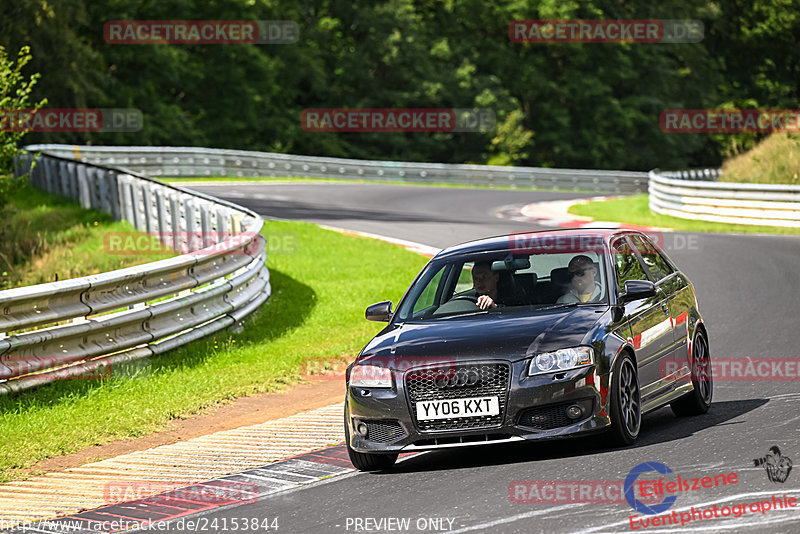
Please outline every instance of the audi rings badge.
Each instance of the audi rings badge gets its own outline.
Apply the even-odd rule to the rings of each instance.
[[[457,369],[459,370],[444,372],[440,372],[435,375],[433,379],[435,387],[443,389],[459,387],[472,386],[476,385],[480,379],[479,373],[474,369]]]

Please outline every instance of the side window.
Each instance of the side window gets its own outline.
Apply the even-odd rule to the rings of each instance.
[[[612,245],[612,252],[614,260],[615,273],[619,289],[624,290],[624,283],[628,280],[648,280],[647,274],[644,271],[635,253],[626,240],[622,239],[618,239]]]
[[[454,294],[458,294],[467,290],[472,289],[473,285],[472,274],[472,270],[474,266],[474,262],[468,262],[464,263],[460,272]]]
[[[636,248],[641,255],[647,269],[650,273],[655,281],[661,280],[673,272],[670,266],[663,258],[656,247],[649,241],[637,235],[632,235],[631,238]]]
[[[434,305],[436,295],[442,276],[444,269],[440,269],[436,275],[429,282],[424,289],[414,305],[413,312],[415,314]]]

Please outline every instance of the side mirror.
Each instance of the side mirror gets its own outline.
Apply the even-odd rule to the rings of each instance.
[[[651,297],[656,295],[656,289],[653,282],[644,280],[629,280],[625,282],[625,291],[619,295],[618,299],[621,303],[625,303],[646,298]]]
[[[391,309],[392,305],[392,301],[384,301],[370,305],[366,310],[365,315],[366,319],[372,321],[388,322],[390,320],[392,313]]]

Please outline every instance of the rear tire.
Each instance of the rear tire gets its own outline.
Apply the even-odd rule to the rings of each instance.
[[[632,445],[637,440],[641,424],[641,404],[637,370],[632,358],[627,352],[622,352],[616,359],[611,380],[611,404],[610,408],[611,424],[607,437],[611,444],[615,446]]]
[[[706,413],[710,406],[713,395],[713,378],[708,343],[702,331],[698,329],[692,347],[692,366],[691,375],[693,390],[670,404],[671,409],[676,416],[681,417],[700,415]]]
[[[363,453],[353,450],[350,445],[349,424],[349,412],[346,407],[344,423],[346,439],[346,446],[349,458],[354,467],[361,471],[377,471],[389,469],[394,465],[398,457],[398,453]]]

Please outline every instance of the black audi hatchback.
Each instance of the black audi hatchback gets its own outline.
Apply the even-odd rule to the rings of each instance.
[[[713,397],[708,339],[691,282],[646,234],[631,230],[595,230],[579,229],[514,234],[466,243],[440,251],[419,273],[393,312],[391,302],[381,302],[366,308],[366,319],[388,322],[348,368],[345,425],[348,452],[354,465],[361,470],[386,469],[395,463],[399,452],[527,440],[562,438],[604,431],[615,444],[631,444],[638,438],[642,414],[669,404],[679,416],[706,413]]]

